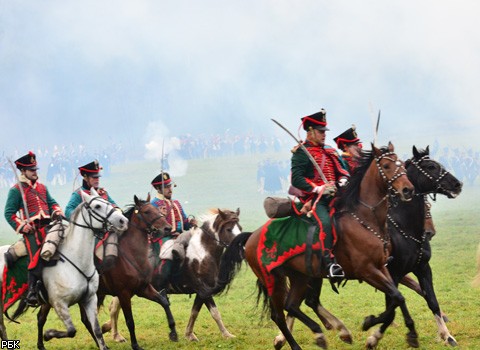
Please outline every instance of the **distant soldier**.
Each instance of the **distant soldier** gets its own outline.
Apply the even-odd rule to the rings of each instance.
[[[19,182],[10,189],[5,207],[5,217],[8,222],[17,232],[23,235],[30,260],[28,267],[28,289],[26,300],[29,305],[34,306],[38,304],[38,299],[36,293],[36,287],[37,281],[41,278],[42,264],[40,258],[40,247],[44,241],[46,234],[45,228],[52,220],[64,215],[59,205],[49,193],[46,186],[38,181],[37,166],[36,156],[32,151],[15,161],[16,167],[20,170],[21,174],[19,178]],[[6,257],[7,261],[12,259],[11,253],[7,253]]]

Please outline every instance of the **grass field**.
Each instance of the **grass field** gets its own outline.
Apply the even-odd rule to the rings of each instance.
[[[433,256],[431,264],[434,272],[434,283],[441,307],[450,319],[448,326],[451,333],[458,341],[460,349],[480,349],[480,289],[472,288],[470,282],[476,272],[476,251],[480,236],[480,226],[476,221],[480,190],[479,186],[465,189],[458,199],[449,200],[440,196],[434,204],[432,212],[437,229],[437,233],[432,242]],[[276,327],[269,319],[260,319],[260,309],[255,308],[256,295],[254,274],[245,266],[226,295],[219,296],[216,300],[226,326],[230,332],[236,335],[236,339],[223,339],[215,323],[206,310],[202,309],[195,328],[199,341],[191,344],[182,337],[188,320],[193,299],[186,295],[171,295],[172,310],[176,319],[180,341],[172,344],[168,339],[168,329],[165,316],[160,306],[135,297],[132,301],[139,343],[146,349],[272,349],[273,339],[278,332]],[[197,160],[189,162],[188,174],[175,180],[178,186],[174,191],[174,196],[183,202],[188,213],[198,215],[213,207],[241,209],[241,223],[245,231],[255,229],[266,220],[262,205],[265,195],[257,192],[256,175],[257,161],[268,157],[285,158],[288,154],[277,155],[270,154],[261,156],[244,156],[233,159]],[[350,281],[338,296],[326,286],[322,295],[322,303],[345,323],[353,333],[354,345],[343,344],[333,331],[326,332],[329,349],[363,349],[368,332],[361,332],[360,327],[365,316],[383,311],[383,295],[364,283]],[[155,164],[139,162],[115,167],[110,178],[102,179],[102,183],[121,206],[132,203],[134,193],[144,199],[150,188],[149,183],[159,170]],[[438,341],[435,322],[425,302],[414,293],[401,287],[417,327],[421,349],[444,349],[444,345]],[[30,311],[21,320],[21,324],[6,323],[10,339],[21,339],[21,349],[36,349],[36,314]],[[95,345],[80,320],[77,306],[71,308],[78,331],[74,339],[56,339],[46,343],[47,349],[96,349]],[[397,326],[389,328],[378,349],[407,349],[405,338],[406,329],[400,317],[396,317]],[[297,322],[294,334],[303,349],[316,349],[310,330]],[[49,188],[51,192],[64,208],[73,186]],[[3,219],[0,228],[0,239],[4,244],[13,242],[17,237]],[[53,311],[47,322],[47,328],[64,328]],[[116,344],[107,333],[106,340],[111,349],[130,349],[130,343]],[[121,315],[120,328],[123,335],[128,338],[128,332]],[[7,192],[4,188],[0,193],[0,204],[2,211]],[[101,311],[99,317],[101,322],[108,319],[107,311]],[[305,309],[310,316],[315,317],[310,310]]]

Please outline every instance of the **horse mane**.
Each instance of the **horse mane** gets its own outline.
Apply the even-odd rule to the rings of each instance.
[[[359,203],[360,189],[360,184],[365,174],[371,163],[374,159],[374,154],[373,150],[362,150],[358,162],[359,165],[351,175],[351,177],[347,186],[340,188],[334,202],[335,211],[339,211],[343,209],[352,210]],[[383,146],[380,150],[382,154],[386,153],[388,150],[388,148]]]

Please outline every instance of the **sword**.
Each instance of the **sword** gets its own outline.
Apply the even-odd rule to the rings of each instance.
[[[19,190],[21,194],[24,210],[26,219],[26,223],[30,223],[30,219],[28,210],[26,202],[26,198],[23,190],[23,186],[22,183],[19,178],[14,165],[11,159],[9,158],[8,157],[8,162],[9,162],[11,166],[19,187]]]
[[[373,144],[375,145],[378,133],[379,125],[380,120],[381,110],[379,110],[377,118],[376,128],[375,129],[374,136],[374,140]]]
[[[324,182],[325,184],[329,183],[320,167],[313,157],[308,151],[301,141],[300,141],[287,129],[280,123],[274,119],[270,119],[285,131],[297,142],[300,147],[304,152],[312,163],[318,172],[321,178]]]

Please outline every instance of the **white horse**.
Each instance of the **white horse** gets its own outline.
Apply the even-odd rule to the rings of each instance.
[[[97,292],[99,281],[99,277],[94,264],[94,253],[95,235],[113,227],[117,231],[125,231],[128,226],[128,219],[125,217],[108,202],[99,196],[92,187],[90,196],[82,191],[83,204],[79,205],[72,215],[71,223],[68,227],[65,238],[58,248],[60,259],[55,266],[45,267],[42,272],[43,282],[48,295],[48,303],[42,305],[38,314],[38,332],[37,345],[38,349],[45,349],[43,342],[54,338],[74,337],[76,333],[69,311],[69,306],[79,303],[82,321],[101,350],[108,349],[102,335],[97,316]],[[49,329],[42,334],[51,306],[55,309],[58,316],[68,329],[64,331]]]

